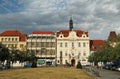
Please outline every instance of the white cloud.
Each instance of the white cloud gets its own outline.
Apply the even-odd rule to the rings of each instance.
[[[14,13],[4,14],[0,14],[0,27],[2,27],[2,29],[0,31],[7,29],[13,29],[16,27],[26,33],[31,33],[32,31],[41,30],[51,30],[55,31],[63,29],[69,29],[68,23],[70,16],[73,16],[74,25],[74,29],[80,29],[84,30],[89,31],[91,39],[106,39],[108,34],[111,30],[114,30],[118,32],[120,31],[120,29],[117,29],[120,25],[119,19],[120,15],[120,1],[118,0],[19,0],[19,4],[23,4],[24,5],[24,9],[20,12]]]

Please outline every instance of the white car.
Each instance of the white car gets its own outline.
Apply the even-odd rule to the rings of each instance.
[[[118,71],[120,71],[120,66],[119,66],[115,69]]]

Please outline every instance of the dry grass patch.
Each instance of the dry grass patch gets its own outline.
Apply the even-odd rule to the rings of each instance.
[[[93,79],[92,77],[87,74],[82,70],[73,68],[27,68],[25,69],[21,69],[11,70],[1,71],[0,74],[0,79]]]

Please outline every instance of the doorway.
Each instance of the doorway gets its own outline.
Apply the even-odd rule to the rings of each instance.
[[[71,61],[71,66],[74,67],[75,65],[75,61],[74,57]]]

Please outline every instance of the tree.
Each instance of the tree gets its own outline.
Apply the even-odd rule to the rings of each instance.
[[[113,59],[114,60],[116,60],[120,58],[120,44],[119,44],[114,48]]]
[[[111,46],[110,46],[109,42],[106,41],[105,44],[101,49],[102,50],[98,50],[91,54],[88,59],[90,62],[94,62],[94,63],[96,66],[98,62],[102,62],[106,63],[107,62],[111,62],[113,60],[113,56],[114,48]]]
[[[5,59],[6,61],[6,67],[9,68],[10,68],[10,54],[9,49],[4,46],[5,45],[0,44],[0,60],[4,65]]]

